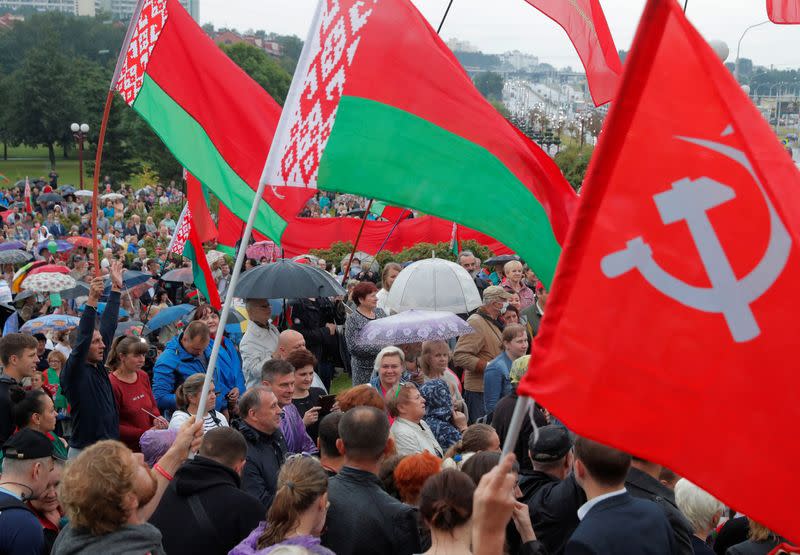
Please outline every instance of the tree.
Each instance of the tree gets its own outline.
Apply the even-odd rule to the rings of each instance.
[[[490,100],[502,100],[502,96],[504,80],[502,75],[498,73],[488,71],[477,74],[474,80],[475,86],[481,93],[485,97]]]
[[[580,191],[593,150],[593,146],[587,145],[580,147],[575,145],[571,145],[557,153],[554,159],[567,180],[576,192]]]
[[[0,75],[0,140],[3,144],[3,160],[8,160],[8,148],[9,144],[14,145],[17,143],[10,127],[13,115],[10,109],[10,104],[11,100],[10,93],[11,79],[7,76]]]
[[[290,74],[260,48],[244,43],[239,43],[231,45],[220,45],[223,51],[241,68],[267,91],[278,103],[282,105],[288,92],[291,81]]]
[[[490,104],[506,119],[510,118],[510,111],[503,102],[496,100],[489,100]]]

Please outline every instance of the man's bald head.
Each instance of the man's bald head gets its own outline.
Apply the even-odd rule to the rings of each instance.
[[[305,347],[305,340],[302,334],[294,330],[288,329],[280,333],[279,337],[278,348],[274,353],[273,358],[284,359],[292,352]]]

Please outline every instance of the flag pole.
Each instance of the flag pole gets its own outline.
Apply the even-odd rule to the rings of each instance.
[[[446,10],[441,20],[437,29],[437,34],[439,34],[448,15],[453,2],[453,0],[449,0]]]
[[[509,429],[504,442],[502,451],[501,460],[507,455],[514,452],[518,437],[525,417],[528,411],[529,406],[533,400],[529,397],[523,396],[519,396],[516,402],[509,425]]]
[[[365,210],[359,230],[357,235],[345,269],[343,273],[342,286],[345,286],[346,284],[352,261],[357,250],[357,246],[360,240],[367,218],[373,203],[373,199],[370,199]]]
[[[143,7],[144,0],[138,0],[128,26],[117,60],[115,68],[106,98],[102,117],[97,146],[93,179],[92,212],[92,244],[95,272],[95,276],[100,276],[99,249],[97,231],[97,227],[99,196],[99,180],[104,142],[107,129],[107,125],[109,117],[117,82],[134,32]]]
[[[382,251],[393,233],[400,223],[402,221],[406,219],[408,212],[409,214],[411,210],[405,209],[404,210],[394,224],[387,235],[377,251],[374,255],[376,259],[378,255]]]
[[[226,292],[225,299],[220,316],[220,321],[222,328],[215,336],[212,351],[210,355],[197,411],[196,420],[201,422],[204,417],[210,386],[218,358],[225,327],[233,302],[234,294],[246,256],[246,252],[266,186],[270,174],[265,170],[281,156],[277,148],[280,138],[280,133],[276,132],[273,136],[266,162],[264,171],[260,180],[240,243],[231,279]],[[319,1],[313,17],[305,45],[309,44],[313,37],[312,32],[318,28],[322,13],[322,3]],[[299,76],[303,70],[303,64],[298,61],[292,81],[303,79]],[[290,117],[287,111],[282,111],[278,125],[279,131],[286,117]],[[289,105],[293,93],[291,87],[285,104]]]

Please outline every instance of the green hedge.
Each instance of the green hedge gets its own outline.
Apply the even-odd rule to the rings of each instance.
[[[449,242],[434,243],[420,243],[397,253],[383,251],[378,254],[377,259],[382,268],[387,262],[396,262],[401,263],[429,258],[434,254],[438,258],[455,261],[456,257],[452,251]],[[345,256],[349,255],[353,247],[352,242],[335,242],[327,249],[311,249],[310,254],[320,257],[337,265]],[[461,250],[471,250],[480,260],[485,260],[493,255],[490,249],[473,240],[461,241]]]

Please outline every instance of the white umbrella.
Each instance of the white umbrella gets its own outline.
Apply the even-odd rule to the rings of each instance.
[[[214,264],[225,257],[225,254],[219,251],[211,249],[206,253],[206,257],[209,265],[213,265]]]
[[[473,328],[463,320],[454,314],[449,312],[416,310],[412,309],[402,313],[376,319],[367,323],[360,334],[359,339],[362,344],[379,347],[427,341],[435,341],[446,340],[474,332]]]
[[[91,197],[93,196],[93,192],[89,190],[76,190],[73,194],[78,197]]]
[[[414,262],[400,272],[394,282],[387,298],[386,306],[395,313],[413,309],[444,311],[458,314],[470,312],[482,305],[481,298],[473,279],[468,272],[459,265],[443,259],[432,258]]]
[[[370,269],[375,272],[379,271],[380,267],[379,263],[375,260],[374,256],[362,251],[357,251],[354,255],[354,259],[360,259],[362,269]],[[343,271],[345,269],[350,258],[349,252],[341,261],[341,267]]]
[[[105,201],[106,200],[113,200],[111,201],[119,200],[124,198],[124,195],[123,195],[119,193],[108,193],[101,195],[101,199]]]

